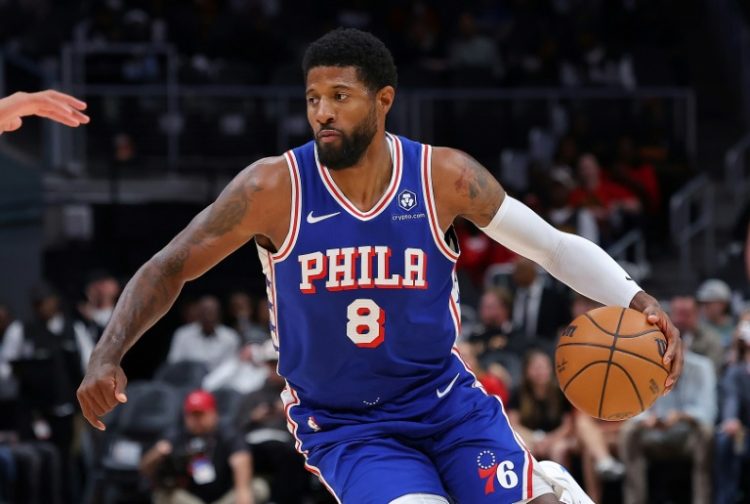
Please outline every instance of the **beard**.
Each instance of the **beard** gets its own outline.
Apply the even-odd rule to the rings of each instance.
[[[316,136],[315,140],[318,152],[318,157],[321,164],[331,170],[338,170],[353,166],[359,161],[372,141],[377,130],[377,119],[374,107],[373,107],[367,117],[359,124],[354,129],[349,135],[340,130],[334,130],[340,133],[340,145],[336,146],[329,144],[322,144]],[[320,130],[332,129],[324,127]]]

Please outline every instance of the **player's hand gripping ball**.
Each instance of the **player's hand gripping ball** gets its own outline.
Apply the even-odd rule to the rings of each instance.
[[[663,392],[665,380],[670,370],[663,365],[662,360],[667,348],[667,340],[658,327],[647,322],[645,315],[639,311],[620,307],[602,307],[590,311],[578,317],[562,332],[557,345],[555,356],[555,369],[559,384],[567,398],[576,408],[596,418],[613,421],[627,419],[649,408]]]

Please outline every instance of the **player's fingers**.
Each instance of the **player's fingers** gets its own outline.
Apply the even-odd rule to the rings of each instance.
[[[82,413],[85,419],[94,427],[99,430],[104,431],[106,428],[104,424],[93,412],[90,405],[89,400],[86,394],[79,392],[79,401],[81,405],[82,409]]]
[[[92,413],[99,417],[105,414],[109,409],[107,406],[107,402],[101,392],[98,388],[94,388],[87,396],[88,401],[90,409]]]
[[[71,119],[86,123],[89,121],[89,117],[78,110],[74,107],[63,100],[56,99],[50,96],[46,96],[38,102],[36,113],[40,115],[47,114],[50,116],[56,113],[61,115],[59,117],[70,117]]]
[[[681,340],[679,330],[668,321],[666,323],[666,327],[660,327],[667,340],[667,348],[663,360],[664,365],[667,366],[673,361],[679,350],[681,350]]]
[[[127,397],[125,391],[127,384],[127,378],[124,372],[121,368],[117,368],[115,375],[114,392],[115,399],[121,403],[127,402]]]
[[[72,109],[60,107],[61,108],[53,107],[46,107],[37,111],[37,115],[50,119],[68,126],[75,127],[79,126],[82,122],[74,116]]]
[[[102,416],[107,413],[108,413],[118,404],[119,404],[114,395],[106,386],[97,387],[96,392],[93,392],[94,397],[101,408],[101,410],[96,412],[97,416]]]
[[[669,393],[675,385],[682,371],[683,365],[682,341],[678,338],[669,344],[674,348],[672,359],[670,360],[671,364],[671,370],[665,382],[665,389],[664,394]]]
[[[86,103],[70,95],[54,90],[49,90],[49,94],[56,99],[65,103],[79,110],[84,110],[88,107]]]

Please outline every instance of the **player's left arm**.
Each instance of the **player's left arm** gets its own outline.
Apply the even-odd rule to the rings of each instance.
[[[447,148],[433,148],[432,176],[439,222],[442,229],[446,230],[456,217],[461,216],[471,221],[490,237],[513,251],[538,263],[556,278],[580,293],[605,305],[617,305],[636,309],[646,314],[650,322],[657,325],[667,338],[668,346],[663,363],[672,369],[665,383],[665,391],[670,391],[682,371],[683,351],[679,333],[656,299],[644,292],[610,256],[594,243],[579,236],[557,230],[521,202],[507,195],[499,183],[480,163],[464,152]]]

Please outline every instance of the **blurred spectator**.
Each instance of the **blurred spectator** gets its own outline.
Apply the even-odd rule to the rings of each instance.
[[[74,416],[77,404],[75,393],[93,348],[93,342],[90,335],[82,323],[73,321],[62,312],[60,296],[50,285],[39,284],[32,291],[33,318],[21,324],[13,324],[7,329],[2,350],[6,361],[10,361],[20,387],[18,419],[21,439],[30,440],[49,440],[57,449],[60,455],[61,480],[66,485],[63,494],[66,501],[71,500],[74,483],[71,476],[74,433]]]
[[[252,298],[246,293],[241,291],[237,291],[230,294],[228,305],[229,318],[232,327],[240,336],[243,343],[261,344],[271,337],[267,326],[262,326],[255,321],[256,315]]]
[[[522,371],[522,378],[520,386],[508,404],[508,416],[516,432],[521,436],[536,460],[549,459],[564,465],[568,464],[568,456],[575,446],[573,437],[574,429],[572,408],[554,379],[551,359],[547,353],[539,350],[530,350],[525,356]]]
[[[0,343],[1,345],[6,331],[9,327],[14,321],[14,318],[10,309],[8,305],[0,301]]]
[[[622,478],[625,472],[625,466],[611,455],[616,445],[616,439],[611,435],[619,433],[620,422],[610,422],[597,420],[584,413],[576,412],[574,416],[575,433],[580,445],[581,450],[584,485],[587,493],[594,502],[601,502],[602,494],[602,481],[612,481]]]
[[[309,494],[309,476],[304,467],[303,459],[295,449],[295,441],[290,434],[287,427],[287,420],[283,403],[280,396],[286,385],[284,378],[277,374],[278,353],[269,339],[257,350],[257,360],[263,362],[267,368],[266,381],[260,389],[247,395],[240,409],[239,427],[247,433],[246,440],[251,445],[254,456],[254,473],[260,477],[267,477],[271,484],[271,501],[280,504],[296,504]]]
[[[520,339],[522,337],[515,328],[511,318],[512,302],[511,295],[505,288],[499,287],[484,292],[481,296],[478,311],[478,315],[481,328],[477,333],[470,335],[468,340],[478,356],[488,352],[506,349],[521,353],[525,348],[525,342]]]
[[[13,379],[8,357],[9,354],[6,341],[8,332],[18,334],[22,329],[20,321],[15,320],[13,315],[8,305],[0,302],[0,401],[4,398],[14,398],[17,392],[14,378]],[[11,331],[10,327],[14,327]]]
[[[717,376],[718,376],[725,360],[724,353],[719,334],[707,331],[699,324],[698,308],[694,298],[690,296],[674,296],[670,303],[670,316],[676,328],[680,330],[681,336],[686,348],[698,354],[708,357],[713,364]]]
[[[220,324],[220,305],[218,299],[213,296],[204,296],[198,302],[198,321],[179,327],[175,332],[167,358],[170,363],[186,360],[204,362],[210,371],[216,369],[220,364],[233,358],[237,353],[239,346],[239,337],[233,329]]]
[[[495,42],[489,37],[483,34],[478,30],[474,16],[468,12],[462,12],[458,19],[458,35],[449,45],[449,61],[451,66],[458,70],[475,69],[486,70],[488,75],[500,77],[503,71],[500,57]]]
[[[558,333],[559,328],[567,325],[570,320],[570,308],[566,299],[550,286],[546,285],[545,278],[538,274],[537,265],[531,260],[524,258],[518,258],[515,263],[515,268],[513,274],[513,280],[515,287],[512,318],[514,326],[523,334],[527,342],[534,342],[551,351]]]
[[[727,355],[727,363],[731,365],[739,362],[740,358],[738,354],[738,349],[740,346],[740,341],[743,335],[742,332],[747,328],[750,323],[750,309],[747,309],[742,312],[738,318],[737,324],[733,336],[732,343]]]
[[[657,215],[661,208],[661,194],[655,168],[650,163],[639,161],[632,137],[625,135],[618,140],[617,149],[617,156],[612,167],[612,177],[614,181],[625,187],[638,197],[642,206],[649,215]]]
[[[578,175],[580,186],[571,192],[569,203],[574,207],[584,207],[590,210],[597,221],[603,242],[607,243],[616,239],[622,231],[630,225],[632,220],[640,215],[642,210],[639,200],[626,188],[607,179],[604,175],[597,159],[592,153],[586,153],[581,156],[578,162]]]
[[[199,316],[200,306],[199,300],[189,298],[181,302],[180,311],[180,317],[183,324],[184,325],[195,323],[199,320]]]
[[[253,503],[251,455],[243,439],[233,428],[226,426],[219,429],[219,417],[214,396],[206,391],[198,390],[190,393],[184,401],[183,428],[169,433],[144,454],[141,460],[141,471],[155,482],[156,486],[153,496],[155,503],[208,503],[223,504],[236,503],[249,504]]]
[[[721,341],[723,348],[727,349],[731,346],[733,333],[735,328],[735,323],[730,311],[731,299],[731,291],[728,285],[720,279],[709,279],[701,284],[696,293],[696,300],[700,303],[701,325],[702,330],[706,332],[715,333],[716,337]]]
[[[549,189],[547,207],[543,217],[559,230],[579,235],[595,243],[599,243],[599,230],[596,220],[590,210],[584,207],[575,207],[570,204],[570,195],[576,184],[568,169],[563,167],[556,167],[549,172]]]
[[[579,157],[579,152],[578,143],[573,135],[567,135],[560,139],[555,156],[554,161],[555,165],[564,169],[570,170],[575,167]]]
[[[96,342],[102,334],[114,310],[115,305],[120,294],[121,290],[120,284],[113,276],[103,272],[94,272],[90,277],[85,287],[85,296],[86,300],[78,305],[78,309],[81,316],[88,327]]]
[[[737,328],[738,338],[736,342],[738,361],[731,365],[725,373],[721,383],[721,422],[717,429],[715,460],[715,504],[734,504],[738,502],[741,471],[743,462],[747,463],[750,458],[750,312],[746,318],[739,323]]]
[[[206,390],[213,391],[223,388],[230,388],[241,394],[245,394],[253,392],[260,388],[266,380],[267,370],[256,354],[262,353],[262,344],[246,344],[238,349],[237,353],[224,359],[204,377],[202,384]]]
[[[471,370],[488,394],[498,396],[502,400],[503,404],[507,404],[510,397],[509,390],[513,383],[510,374],[499,364],[493,364],[493,371],[489,372],[478,359],[478,355],[473,347],[467,343],[458,343],[457,345],[462,359]]]
[[[487,235],[476,228],[473,223],[462,219],[457,219],[456,228],[461,254],[458,265],[459,275],[466,273],[470,279],[474,287],[482,288],[484,283],[484,277],[488,267],[495,264],[502,264],[511,262],[517,256],[513,252],[491,239]]]
[[[647,459],[669,460],[687,458],[692,459],[692,492],[694,504],[707,504],[711,503],[710,455],[714,424],[717,412],[716,377],[711,359],[686,350],[682,374],[675,387],[668,395],[660,397],[650,409],[625,423],[622,429],[620,443],[620,454],[626,469],[624,492],[624,504],[643,504],[647,502]]]

